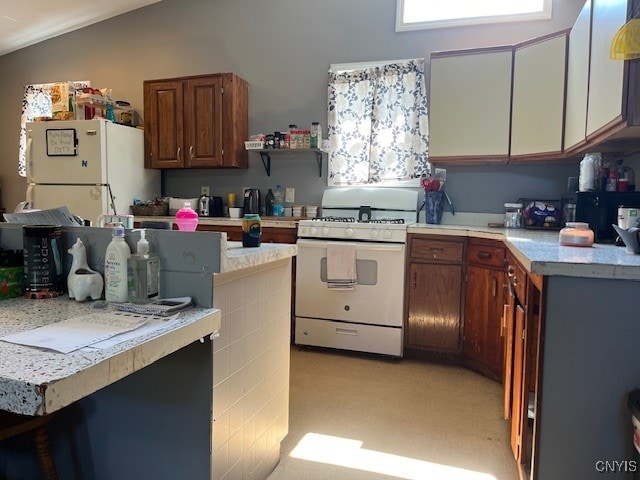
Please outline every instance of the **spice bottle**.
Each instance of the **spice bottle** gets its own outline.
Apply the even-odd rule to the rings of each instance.
[[[313,122],[311,126],[310,137],[310,148],[320,148],[322,141],[322,131],[319,122]]]

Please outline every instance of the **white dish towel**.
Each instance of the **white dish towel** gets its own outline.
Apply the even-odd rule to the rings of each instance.
[[[357,283],[356,258],[356,246],[353,244],[335,242],[327,244],[327,286],[331,289],[337,289],[348,290],[353,289]]]

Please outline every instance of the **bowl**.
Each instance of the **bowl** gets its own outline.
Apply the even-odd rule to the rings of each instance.
[[[239,207],[229,207],[229,214],[230,218],[242,218],[243,208]]]

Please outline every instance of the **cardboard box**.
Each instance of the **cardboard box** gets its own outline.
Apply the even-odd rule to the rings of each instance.
[[[17,266],[15,267],[0,267],[0,300],[2,300],[21,296],[24,294],[23,283],[23,278],[24,270],[23,266]]]

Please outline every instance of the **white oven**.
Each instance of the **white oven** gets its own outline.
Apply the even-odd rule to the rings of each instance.
[[[295,323],[295,344],[308,345],[400,356],[403,352],[403,324],[406,224],[401,215],[415,220],[418,194],[396,191],[392,201],[387,197],[381,199],[378,192],[367,190],[364,195],[361,189],[333,189],[324,193],[322,206],[324,215],[337,201],[341,203],[329,213],[343,215],[351,210],[354,217],[325,217],[320,219],[300,221],[297,240]],[[327,246],[337,242],[355,251],[355,267],[357,282],[352,288],[338,289],[330,287],[327,272]],[[354,216],[361,216],[365,210],[368,221],[358,221]],[[401,198],[408,212],[402,210],[402,205],[392,208]],[[376,198],[385,207],[377,207]],[[395,221],[388,216],[394,214]]]

